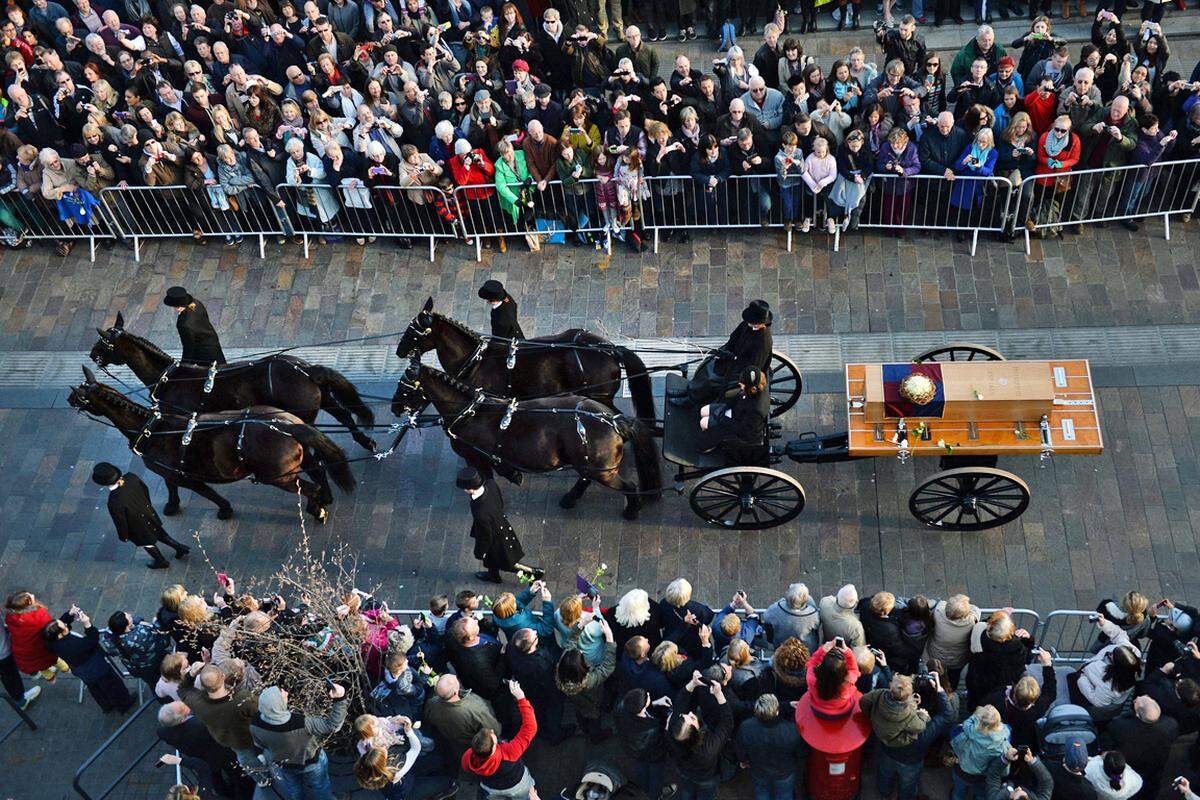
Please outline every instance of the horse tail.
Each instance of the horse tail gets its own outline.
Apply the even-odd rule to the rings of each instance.
[[[320,388],[322,393],[322,408],[330,402],[339,403],[354,415],[361,427],[368,428],[373,427],[375,419],[373,410],[365,404],[354,385],[341,373],[331,368],[320,365],[309,365],[307,372]]]
[[[626,347],[616,346],[615,351],[616,357],[624,368],[636,414],[638,418],[644,421],[654,421],[657,416],[652,393],[651,379],[645,364],[635,352]]]
[[[356,479],[348,464],[348,456],[341,447],[320,430],[306,424],[290,425],[289,432],[301,445],[305,449],[304,468],[323,469],[342,491],[348,493],[353,492],[356,486]],[[310,456],[317,460],[315,465],[310,462]]]
[[[659,498],[663,484],[658,451],[653,435],[649,427],[639,419],[619,414],[614,421],[621,436],[632,445],[638,479],[639,492],[645,493],[643,498],[644,502],[650,502]]]

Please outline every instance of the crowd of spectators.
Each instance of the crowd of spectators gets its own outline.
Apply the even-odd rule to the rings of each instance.
[[[1165,773],[1175,740],[1200,732],[1200,652],[1194,634],[1200,610],[1165,599],[1155,604],[1137,591],[1098,603],[1088,657],[1077,667],[1056,666],[1007,608],[984,613],[961,593],[941,601],[880,591],[862,598],[852,584],[818,599],[799,582],[761,611],[740,591],[720,610],[695,600],[688,580],[672,580],[658,601],[636,588],[606,607],[598,597],[572,593],[556,604],[542,580],[490,599],[469,590],[431,598],[427,609],[401,621],[374,597],[355,591],[339,599],[336,624],[319,624],[301,596],[295,603],[237,593],[225,576],[210,599],[170,585],[152,621],[117,611],[102,631],[76,606],[55,620],[31,592],[17,592],[6,600],[5,619],[12,667],[51,681],[68,669],[84,682],[103,711],[127,712],[133,701],[114,664],[160,699],[158,736],[201,772],[218,796],[249,797],[257,785],[271,785],[283,798],[332,798],[328,748],[350,755],[359,785],[390,798],[449,798],[464,777],[477,781],[485,800],[520,800],[539,796],[524,756],[531,744],[552,748],[575,736],[584,736],[590,753],[578,797],[709,798],[745,770],[758,800],[789,800],[803,782],[811,745],[801,733],[802,706],[823,720],[865,726],[879,796],[916,800],[925,769],[950,769],[954,799],[1153,798],[1167,785],[1193,800],[1188,780]],[[317,655],[353,649],[360,657],[358,672],[313,679],[312,672],[279,673],[272,639],[299,638]],[[1058,710],[1078,713],[1074,732],[1045,726]],[[4,684],[14,702],[23,701],[20,675]],[[596,759],[591,751],[615,733],[618,745]],[[1192,740],[1189,770],[1200,765],[1200,747]]]
[[[921,41],[922,8],[893,23],[889,0],[877,30],[881,70],[857,47],[824,66],[808,55],[789,15],[772,4],[659,0],[633,9],[620,0],[576,0],[549,7],[541,0],[486,4],[477,0],[216,0],[206,7],[164,0],[34,0],[9,4],[0,32],[5,102],[0,140],[0,235],[11,246],[112,220],[118,234],[176,216],[193,220],[194,236],[221,232],[232,245],[264,224],[287,235],[352,236],[361,244],[378,234],[404,246],[410,234],[514,234],[536,249],[546,236],[564,236],[576,245],[596,244],[607,231],[639,250],[647,219],[669,239],[687,240],[690,227],[775,221],[801,232],[854,225],[873,173],[879,181],[880,219],[896,227],[956,219],[960,228],[995,224],[1001,210],[993,186],[954,178],[1000,176],[1033,186],[1009,206],[1008,231],[1063,220],[1069,234],[1093,214],[1116,219],[1191,196],[1195,176],[1153,168],[1161,159],[1188,159],[1200,152],[1200,70],[1176,71],[1162,26],[1165,3],[1147,1],[1136,29],[1122,3],[1096,12],[1091,42],[1074,51],[1054,34],[1051,20],[1031,1],[1029,31],[1004,48],[989,26],[991,3],[976,2],[977,31],[947,65]],[[711,65],[662,59],[651,42],[666,40],[669,20],[681,41],[694,38],[699,14],[722,49]],[[158,192],[123,192],[100,214],[99,191],[111,186],[156,187]],[[1127,174],[1070,178],[1073,170],[1124,165],[1143,167]],[[801,34],[817,29],[814,0],[802,0],[796,10]],[[934,23],[961,19],[957,1],[938,0]],[[858,25],[858,0],[842,0],[838,24]],[[906,178],[919,173],[947,178],[933,186]],[[624,23],[638,15],[646,30]],[[56,245],[66,255],[71,236]]]

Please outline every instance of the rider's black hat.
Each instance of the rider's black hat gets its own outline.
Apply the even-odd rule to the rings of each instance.
[[[107,462],[99,462],[94,467],[92,473],[92,480],[97,484],[101,486],[111,486],[117,483],[121,479],[122,474],[119,468],[112,464]]]
[[[461,489],[470,490],[474,490],[480,488],[483,484],[483,480],[479,472],[475,468],[467,467],[459,471],[456,480],[456,486]]]
[[[193,302],[193,298],[183,286],[173,286],[168,289],[163,301],[164,305],[176,308],[182,308],[188,306]]]
[[[742,320],[748,324],[769,324],[774,319],[768,303],[763,300],[754,300],[742,311]]]
[[[499,302],[504,300],[507,295],[507,293],[502,283],[498,280],[490,279],[485,281],[478,291],[478,296],[483,299],[494,302]]]

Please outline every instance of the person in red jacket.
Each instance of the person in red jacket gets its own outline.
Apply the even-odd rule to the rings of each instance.
[[[42,678],[50,682],[54,681],[57,671],[68,671],[68,665],[48,649],[41,632],[54,619],[30,591],[18,591],[7,598],[5,609],[5,624],[8,630],[13,658],[19,670],[28,675],[39,673]]]
[[[1071,178],[1067,175],[1080,160],[1081,146],[1079,137],[1071,131],[1072,122],[1069,116],[1064,114],[1057,117],[1048,131],[1041,135],[1038,142],[1033,196],[1025,226],[1031,232],[1036,231],[1038,223],[1061,221],[1061,198],[1071,187]],[[1055,236],[1061,231],[1057,228],[1047,228]]]
[[[473,234],[492,232],[502,229],[502,213],[494,197],[496,193],[494,182],[495,166],[482,149],[473,149],[466,139],[458,139],[454,147],[455,154],[448,162],[455,186],[467,187],[460,196],[465,197],[465,205],[462,209],[469,245]]]
[[[461,756],[461,765],[464,771],[480,776],[480,788],[484,797],[526,797],[534,787],[534,780],[522,758],[537,732],[537,722],[533,708],[516,680],[507,681],[511,696],[516,699],[521,719],[521,726],[516,736],[508,741],[500,742],[496,732],[489,728],[484,728],[475,735],[468,750]]]
[[[810,658],[807,665],[807,684],[813,712],[820,718],[835,719],[851,715],[857,707],[861,692],[855,687],[860,674],[856,660],[851,649],[839,638],[822,645]]]
[[[1029,114],[1033,128],[1039,136],[1048,131],[1052,124],[1057,110],[1058,98],[1053,79],[1046,77],[1041,80],[1037,88],[1025,96],[1024,101],[1025,111]]]

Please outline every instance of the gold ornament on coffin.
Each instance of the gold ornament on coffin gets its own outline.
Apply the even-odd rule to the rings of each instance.
[[[937,389],[935,382],[924,374],[910,374],[901,381],[899,388],[899,393],[902,398],[916,405],[925,405],[934,399]]]

